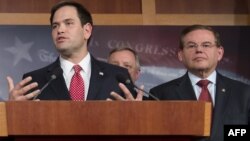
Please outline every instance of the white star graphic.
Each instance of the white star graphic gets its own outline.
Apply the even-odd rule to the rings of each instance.
[[[22,60],[20,59],[24,59],[28,61],[32,62],[32,59],[29,53],[29,50],[34,43],[32,42],[26,43],[22,43],[20,39],[17,37],[15,37],[15,39],[14,46],[12,46],[4,49],[6,50],[6,51],[11,53],[12,55],[13,53],[14,59],[13,66],[15,66]]]

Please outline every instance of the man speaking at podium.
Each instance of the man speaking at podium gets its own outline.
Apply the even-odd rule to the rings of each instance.
[[[76,101],[95,100],[105,100],[109,97],[111,90],[121,94],[115,75],[119,73],[129,76],[128,71],[123,68],[96,60],[88,51],[87,46],[92,34],[93,23],[91,15],[81,4],[71,1],[61,1],[52,8],[50,20],[52,31],[52,38],[59,55],[58,59],[53,63],[41,69],[25,74],[22,81],[15,86],[14,87],[13,80],[9,77],[7,77],[10,94],[10,100],[28,100],[32,99],[49,100],[72,100]]]

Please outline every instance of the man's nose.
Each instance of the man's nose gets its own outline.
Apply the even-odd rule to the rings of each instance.
[[[58,31],[57,29],[58,34],[66,32],[65,31],[65,26],[64,25],[60,25],[59,27],[58,25]]]

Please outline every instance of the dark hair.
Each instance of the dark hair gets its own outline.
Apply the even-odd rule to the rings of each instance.
[[[189,26],[183,29],[180,36],[179,43],[179,48],[182,49],[183,49],[184,45],[183,38],[189,33],[196,30],[207,30],[212,32],[214,36],[216,41],[215,42],[216,46],[219,47],[221,46],[221,42],[219,33],[216,31],[211,27],[203,25],[192,25],[190,26]]]
[[[80,20],[82,25],[86,25],[84,24],[89,23],[92,25],[93,25],[93,22],[92,17],[90,13],[84,6],[79,3],[73,1],[65,0],[66,1],[62,1],[53,6],[51,10],[50,23],[52,25],[53,20],[55,12],[62,7],[67,6],[71,6],[76,8],[78,15],[78,16]]]
[[[137,53],[137,52],[130,48],[126,47],[122,47],[120,48],[115,48],[109,52],[109,58],[113,53],[121,51],[129,51],[134,55],[136,62],[136,66],[139,71],[140,69],[140,64],[139,57]]]

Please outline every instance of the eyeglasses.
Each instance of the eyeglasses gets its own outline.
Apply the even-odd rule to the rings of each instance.
[[[217,45],[210,43],[212,42],[203,42],[205,43],[201,43],[201,45],[199,45],[195,43],[189,43],[186,45],[184,45],[184,48],[192,50],[191,49],[199,48],[198,47],[200,46],[204,49],[208,49],[213,47]]]

